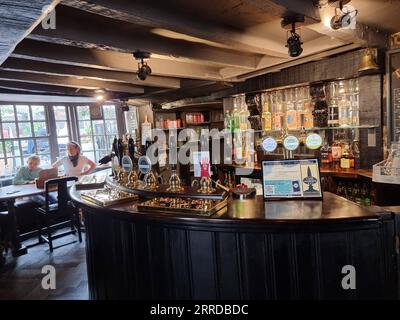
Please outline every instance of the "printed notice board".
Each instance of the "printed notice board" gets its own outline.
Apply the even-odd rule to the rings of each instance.
[[[319,168],[317,159],[304,159],[300,160],[289,160],[267,161],[262,161],[263,185],[263,193],[264,199],[306,199],[322,199],[322,193]]]

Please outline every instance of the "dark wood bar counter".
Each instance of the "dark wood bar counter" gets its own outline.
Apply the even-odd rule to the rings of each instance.
[[[399,297],[398,250],[398,232],[400,225],[397,215],[378,207],[363,207],[330,193],[324,193],[324,201],[265,201],[261,198],[242,200],[230,200],[225,211],[210,217],[203,217],[169,213],[151,212],[139,212],[135,203],[116,205],[105,208],[86,202],[80,198],[80,192],[72,188],[71,197],[76,204],[83,209],[86,231],[86,244],[90,299],[360,299],[364,298],[395,299]],[[356,289],[347,290],[342,287],[342,281],[346,274],[341,271],[345,265],[354,266],[356,273]]]

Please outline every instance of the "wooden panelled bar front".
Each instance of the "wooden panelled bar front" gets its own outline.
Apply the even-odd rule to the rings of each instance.
[[[87,235],[86,242],[89,290],[91,299],[365,299],[399,299],[398,242],[399,219],[396,214],[377,207],[363,207],[330,193],[324,193],[324,201],[272,201],[264,202],[262,198],[229,201],[227,210],[223,213],[208,217],[201,217],[159,212],[139,212],[135,204],[122,204],[104,208],[81,200],[79,191],[72,188],[71,195],[74,202],[83,209]],[[344,289],[341,282],[347,273],[342,273],[342,268],[347,265],[354,266],[356,273],[356,289]]]

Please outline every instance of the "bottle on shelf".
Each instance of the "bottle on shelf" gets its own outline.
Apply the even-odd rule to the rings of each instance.
[[[333,165],[335,168],[339,168],[340,166],[340,162],[342,155],[342,148],[340,142],[337,140],[335,140],[332,144],[331,148],[332,156],[332,161]]]
[[[340,168],[345,169],[350,169],[351,167],[351,161],[349,149],[349,145],[347,144],[346,144],[343,150],[340,160]]]
[[[321,148],[321,163],[328,166],[332,164],[333,160],[332,155],[332,150],[326,138],[323,145]]]
[[[353,192],[354,202],[356,202],[358,204],[362,205],[363,203],[362,198],[362,194],[358,183],[355,183],[354,185]]]
[[[298,129],[298,117],[297,112],[295,108],[295,104],[294,97],[293,89],[287,89],[286,91],[285,89],[286,115],[286,125],[289,130],[294,130]]]
[[[269,96],[266,92],[263,96],[264,100],[263,106],[262,121],[263,126],[262,127],[263,131],[268,131],[272,130],[272,114],[270,108],[270,94]]]
[[[335,127],[339,126],[339,110],[337,98],[337,83],[335,82],[330,82],[328,86],[329,97],[328,110],[328,126],[331,127]]]
[[[227,129],[230,133],[231,129],[230,131],[231,120],[230,122],[231,115],[228,109],[227,111],[226,109],[224,119],[224,125],[225,129]]]
[[[273,97],[275,114],[274,115],[274,129],[277,130],[282,130],[282,123],[284,123],[285,122],[281,120],[285,117],[284,108],[282,97],[282,91],[279,91],[274,93]]]
[[[303,112],[303,117],[304,121],[303,124],[304,128],[308,129],[313,128],[314,124],[313,119],[313,111],[310,94],[309,87],[307,86],[303,88],[303,95],[304,99]]]
[[[339,180],[338,184],[336,194],[337,192],[337,195],[344,197],[345,197],[346,191],[344,186],[341,180],[340,182]]]
[[[239,101],[240,101],[239,123],[239,128],[242,130],[247,130],[249,127],[248,122],[249,113],[248,108],[245,101],[245,96],[241,96]]]
[[[234,100],[234,106],[231,117],[231,132],[233,132],[237,131],[240,127],[240,119],[238,103],[238,97],[235,97]]]
[[[346,198],[351,201],[354,201],[353,190],[353,185],[350,181],[348,184],[347,182],[346,191]]]

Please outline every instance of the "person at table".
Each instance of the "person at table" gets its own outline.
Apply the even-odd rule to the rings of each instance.
[[[27,166],[22,166],[18,171],[13,180],[13,184],[15,185],[26,184],[31,184],[35,183],[35,179],[39,177],[39,172],[43,169],[39,167],[40,165],[40,160],[39,156],[33,155],[31,155],[27,160]]]
[[[82,175],[86,175],[96,168],[96,164],[85,156],[81,154],[81,147],[77,142],[71,141],[67,145],[67,149],[68,155],[64,157],[53,163],[52,167],[58,167],[63,166],[66,176],[73,176],[78,177]]]

